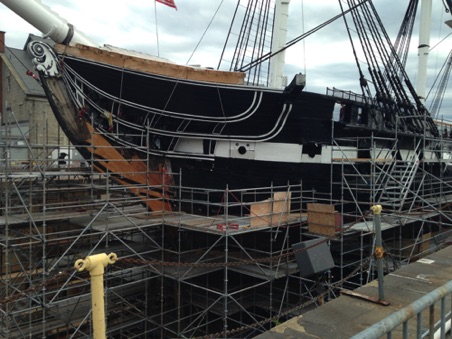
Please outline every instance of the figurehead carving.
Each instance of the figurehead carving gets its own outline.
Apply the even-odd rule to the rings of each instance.
[[[28,53],[33,57],[32,61],[35,66],[36,70],[43,73],[47,76],[57,76],[59,73],[58,66],[57,57],[53,50],[51,46],[46,43],[39,41],[31,41],[27,46]]]

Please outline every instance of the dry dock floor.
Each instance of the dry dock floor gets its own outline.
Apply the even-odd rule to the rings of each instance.
[[[297,338],[349,338],[404,307],[446,283],[452,279],[452,245],[430,255],[425,258],[405,266],[384,277],[384,289],[385,299],[391,305],[385,306],[346,295],[342,295],[338,298],[327,303],[315,309],[275,327],[271,330],[256,337],[260,339]],[[355,290],[355,292],[378,299],[378,282],[374,281]],[[409,322],[410,337],[417,332],[412,330],[416,324],[415,320]],[[401,329],[393,331],[393,338],[401,338]],[[428,310],[423,312],[423,324],[428,320]],[[445,305],[450,305],[449,297]],[[435,315],[440,315],[438,310]]]

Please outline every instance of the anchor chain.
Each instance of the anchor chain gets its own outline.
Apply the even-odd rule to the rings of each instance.
[[[40,283],[31,285],[29,288],[22,290],[18,290],[16,294],[3,298],[0,302],[0,309],[5,305],[16,301],[22,297],[26,297],[33,293],[38,293],[42,288],[55,282],[66,277],[70,276],[73,268],[58,272],[55,276],[52,277],[47,280],[45,280]]]

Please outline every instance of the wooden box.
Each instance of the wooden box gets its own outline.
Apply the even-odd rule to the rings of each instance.
[[[341,229],[342,225],[342,219],[340,214],[335,209],[334,205],[326,204],[312,203],[307,205],[307,209],[308,231],[312,233],[329,236],[334,236]]]
[[[291,196],[291,192],[277,192],[273,194],[273,199],[267,199],[263,201],[257,202],[251,205],[250,210],[250,226],[255,227],[276,226],[287,222],[290,210]]]
[[[406,258],[411,257],[423,256],[427,255],[431,244],[431,233],[427,233],[422,235],[420,239],[416,243],[416,239],[402,239],[400,243],[397,239],[394,242],[394,247],[396,250],[398,246],[401,246],[399,250],[402,257]]]

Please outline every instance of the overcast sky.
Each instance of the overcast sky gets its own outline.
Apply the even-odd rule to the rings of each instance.
[[[151,0],[43,0],[42,2],[65,18],[90,39],[100,45],[109,44],[163,57],[182,64],[197,64],[208,67],[217,67],[236,0],[175,0],[177,10]],[[289,81],[295,73],[302,72],[307,74],[307,90],[316,92],[325,93],[326,87],[334,87],[347,90],[359,91],[357,70],[346,32],[342,20],[338,20],[335,24],[307,38],[305,42],[288,50],[286,56],[286,71]],[[338,0],[291,0],[288,38],[292,39],[339,13]],[[444,63],[452,47],[452,37],[448,35],[452,31],[443,22],[451,18],[450,14],[445,11],[441,0],[433,0],[433,16],[431,42],[432,49],[429,59],[429,74],[427,90],[432,86],[435,77]],[[16,48],[23,48],[28,33],[42,34],[0,3],[0,30],[6,31],[6,46]],[[391,38],[395,38],[409,0],[376,0],[374,3]],[[407,70],[414,84],[416,83],[417,67],[418,24],[416,25]],[[441,115],[448,119],[452,119],[452,90],[448,89],[442,105]],[[201,39],[211,21],[210,27]]]

